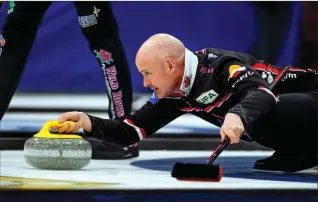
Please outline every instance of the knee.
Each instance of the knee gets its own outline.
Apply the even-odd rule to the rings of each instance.
[[[8,34],[4,36],[3,37],[2,41],[0,41],[1,45],[1,48],[4,50],[14,50],[14,51],[22,49],[29,49],[32,45],[34,41],[35,37],[31,36],[33,35],[29,35],[19,36],[18,34],[14,33],[12,34]]]
[[[100,35],[97,30],[93,30],[85,29],[84,28],[83,33],[87,41],[89,42],[90,46],[94,48],[95,49],[99,48],[108,50],[111,52],[122,49],[122,44],[119,38],[119,37],[111,35]]]
[[[38,30],[36,23],[32,23],[24,24],[27,23],[20,20],[21,19],[11,17],[11,18],[8,17],[3,27],[3,30],[2,35],[5,42],[5,43],[3,47],[8,47],[8,48],[13,46],[16,47],[16,46],[21,47],[32,44],[35,39],[37,32],[37,28]]]
[[[3,30],[2,39],[0,36],[0,42],[3,49],[19,49],[27,47],[32,46],[36,36],[36,28],[35,30],[31,29],[27,30],[17,30],[11,29],[5,30],[6,29]]]
[[[89,15],[83,16],[79,16],[78,18],[81,29],[83,34],[90,44],[94,46],[101,46],[101,44],[107,44],[107,46],[111,46],[112,47],[117,46],[121,46],[121,42],[116,22],[113,20],[108,19],[107,21],[103,19],[97,19],[96,15],[95,14],[91,14]],[[102,18],[101,16],[98,17]]]
[[[111,33],[104,34],[104,32],[100,29],[98,25],[93,25],[93,22],[91,22],[92,26],[86,27],[81,27],[82,32],[89,44],[94,47],[112,47],[121,46],[121,42],[118,35]],[[81,23],[80,21],[80,25],[83,26],[83,22]]]

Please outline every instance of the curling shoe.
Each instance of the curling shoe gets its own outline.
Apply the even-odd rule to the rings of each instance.
[[[275,172],[296,172],[312,168],[318,165],[318,161],[317,156],[294,156],[282,155],[276,152],[273,155],[267,158],[259,160],[256,161],[253,167],[253,169],[262,171]]]

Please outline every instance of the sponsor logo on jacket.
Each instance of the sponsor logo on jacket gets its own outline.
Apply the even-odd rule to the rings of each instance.
[[[213,102],[218,96],[218,94],[212,89],[206,92],[201,94],[196,100],[198,102],[204,104],[209,104]]]
[[[239,65],[231,65],[229,69],[229,76],[228,80],[232,79],[230,78],[235,78],[239,76],[241,73],[241,72],[246,70],[246,69],[243,65],[243,67]]]
[[[283,81],[287,80],[288,79],[296,79],[297,77],[297,75],[293,73],[287,73],[282,80]]]
[[[234,83],[232,86],[234,89],[236,86],[236,85],[250,76],[251,76],[255,73],[251,71],[249,71],[239,77]]]

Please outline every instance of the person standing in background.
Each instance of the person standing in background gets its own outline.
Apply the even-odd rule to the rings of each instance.
[[[258,36],[256,42],[252,46],[248,52],[258,58],[261,58],[273,64],[277,63],[281,49],[280,47],[284,38],[288,31],[291,22],[292,8],[293,2],[260,2],[256,1],[251,3],[255,8],[255,16],[257,24],[258,30]]]
[[[307,66],[312,69],[318,71],[318,11],[318,2],[303,2],[303,17],[301,29],[301,38],[300,36],[301,44],[299,54],[299,59],[302,67],[303,66]]]

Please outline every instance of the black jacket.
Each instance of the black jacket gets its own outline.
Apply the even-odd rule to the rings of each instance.
[[[307,70],[295,68],[290,68],[286,75],[271,92],[268,87],[280,73],[280,68],[259,60],[248,54],[210,48],[193,53],[186,49],[185,60],[185,70],[182,84],[180,88],[184,93],[177,95],[172,95],[163,99],[158,99],[154,93],[144,106],[133,114],[123,120],[109,120],[103,119],[89,115],[92,123],[92,131],[87,135],[123,146],[131,145],[144,139],[183,114],[190,113],[199,117],[217,126],[221,126],[225,115],[229,112],[237,114],[241,117],[245,127],[245,131],[249,134],[249,129],[253,122],[263,116],[276,104],[278,100],[274,95],[293,92],[303,92],[312,90],[318,88],[317,73],[312,70]]]

